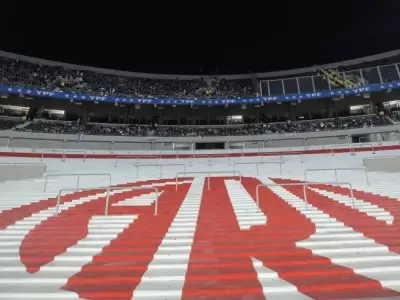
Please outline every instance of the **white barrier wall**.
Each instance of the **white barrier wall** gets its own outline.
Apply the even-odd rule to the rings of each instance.
[[[43,149],[73,149],[127,151],[131,150],[142,151],[160,151],[173,150],[175,144],[212,143],[226,143],[226,148],[229,148],[229,144],[242,143],[247,148],[270,148],[293,147],[336,144],[345,144],[354,135],[368,135],[387,134],[386,139],[398,140],[399,136],[397,134],[400,130],[399,125],[373,127],[344,130],[313,132],[289,134],[270,134],[250,136],[220,136],[188,137],[137,137],[115,136],[84,136],[83,140],[77,141],[77,135],[21,132],[11,131],[2,131],[0,137],[0,147]]]
[[[363,163],[367,170],[368,171],[384,172],[391,173],[399,173],[400,171],[400,156],[384,156],[382,157],[367,157],[363,159]]]
[[[43,153],[48,154],[54,154],[63,155],[66,153],[69,155],[78,153],[89,156],[95,154],[129,155],[148,155],[155,156],[174,155],[178,158],[185,155],[194,156],[221,155],[222,156],[235,154],[239,156],[252,154],[255,155],[259,155],[260,153],[278,155],[283,152],[293,152],[293,154],[300,154],[296,152],[311,151],[317,151],[324,150],[329,153],[333,154],[334,151],[352,152],[352,148],[359,148],[364,150],[373,152],[380,147],[387,147],[394,146],[399,147],[400,143],[399,141],[388,141],[386,142],[378,142],[364,143],[348,144],[350,143],[324,145],[287,147],[265,148],[233,149],[203,150],[140,150],[134,149],[130,151],[128,150],[97,150],[91,149],[79,150],[56,148],[28,148],[0,147],[0,152],[5,153],[9,152],[28,153],[35,153],[41,156]]]
[[[33,179],[40,178],[46,173],[47,167],[45,164],[41,163],[0,163],[0,181],[11,181],[16,180]]]

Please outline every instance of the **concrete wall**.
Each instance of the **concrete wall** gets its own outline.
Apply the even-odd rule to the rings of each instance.
[[[173,143],[216,142],[245,142],[247,148],[265,148],[311,146],[343,144],[347,143],[347,136],[358,135],[371,135],[376,136],[375,140],[384,135],[389,140],[398,140],[400,136],[398,133],[400,129],[399,125],[363,128],[348,130],[344,130],[288,134],[273,134],[253,136],[218,136],[196,137],[137,137],[115,136],[85,136],[79,143],[75,135],[36,133],[9,131],[2,131],[0,134],[0,147],[40,149],[75,149],[96,150],[147,151],[151,150],[160,151],[173,150]]]
[[[18,180],[31,179],[40,178],[46,173],[47,167],[45,164],[41,163],[0,163],[0,181],[9,181]]]
[[[384,157],[367,157],[363,159],[363,163],[367,170],[368,171],[384,172],[391,173],[400,173],[400,156],[388,156]]]

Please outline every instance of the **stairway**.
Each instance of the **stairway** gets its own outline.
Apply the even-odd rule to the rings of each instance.
[[[347,277],[349,284],[353,281],[365,291],[376,288],[377,284],[385,288],[400,292],[400,237],[398,224],[394,221],[400,212],[400,203],[386,197],[355,191],[354,195],[355,199],[354,206],[347,188],[320,184],[307,189],[308,208],[304,202],[302,186],[271,187],[272,191],[305,216],[315,225],[315,232],[307,239],[295,243],[299,247],[305,247],[311,250],[313,255],[320,255],[329,259],[333,263],[347,268],[356,274],[365,277],[359,282]],[[293,183],[297,181],[277,179],[271,180],[264,178],[264,183]],[[352,292],[357,293],[356,285],[352,284]],[[348,298],[357,298],[356,295],[349,294]],[[325,272],[325,276],[330,276],[329,272]],[[344,287],[343,277],[340,282]],[[371,291],[370,298],[375,292]]]
[[[63,184],[73,184],[74,180],[62,182],[53,182],[46,194],[33,182],[0,186],[2,198],[0,207],[0,299],[75,299],[116,300],[125,299],[182,300],[291,299],[355,299],[400,297],[400,202],[389,194],[396,195],[400,188],[385,189],[383,184],[373,184],[362,190],[363,184],[355,184],[354,203],[345,187],[319,184],[307,188],[307,204],[304,200],[302,186],[273,186],[259,189],[260,202],[258,207],[256,199],[256,186],[261,184],[296,183],[296,180],[262,177],[258,178],[242,177],[242,184],[234,177],[212,177],[208,188],[204,177],[179,178],[177,191],[174,178],[127,183],[116,175],[122,189],[111,191],[108,217],[104,215],[105,190],[95,190],[70,193],[63,195],[58,215],[55,215],[55,196]],[[143,187],[154,186],[158,188],[158,200],[154,191],[147,189],[131,190],[130,186]],[[154,214],[156,200],[158,204],[158,215]]]
[[[28,197],[34,187],[27,185],[28,189],[24,194],[3,188],[2,200],[0,206],[0,269],[0,299],[79,299],[83,298],[96,299],[97,291],[103,288],[110,293],[109,299],[120,299],[121,293],[113,293],[107,283],[107,277],[121,265],[119,262],[114,265],[116,257],[121,257],[122,265],[129,263],[141,248],[145,256],[152,246],[144,246],[144,243],[152,244],[151,236],[160,243],[167,227],[161,220],[171,221],[175,211],[180,208],[185,211],[181,203],[191,181],[183,179],[179,180],[178,191],[175,191],[175,180],[156,180],[121,185],[127,188],[111,191],[109,215],[104,217],[105,197],[105,190],[96,190],[71,193],[62,197],[58,215],[55,215],[55,203],[54,192],[46,193],[37,192]],[[156,199],[151,190],[133,190],[128,187],[133,186],[156,186],[159,190],[159,215],[154,217],[154,203]],[[133,290],[130,284],[122,285],[120,289],[128,288],[130,296]],[[100,265],[93,260],[102,256],[104,263]],[[142,267],[143,271],[151,260],[150,256]],[[131,251],[132,259],[128,259],[124,254]],[[134,241],[135,234],[141,239],[139,243]],[[158,246],[153,243],[154,252]],[[143,278],[142,273],[136,280]],[[15,181],[14,187],[20,185]],[[88,280],[88,272],[92,274]],[[185,205],[190,206],[190,202]]]

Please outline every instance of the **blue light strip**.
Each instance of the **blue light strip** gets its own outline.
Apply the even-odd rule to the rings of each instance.
[[[270,97],[245,98],[225,99],[192,98],[188,99],[170,98],[162,98],[152,97],[138,98],[111,96],[99,96],[69,92],[53,92],[37,89],[14,86],[8,86],[0,85],[0,93],[19,94],[27,96],[36,96],[78,101],[114,102],[120,103],[143,104],[174,105],[195,105],[197,106],[212,105],[254,104],[263,102],[265,103],[288,102],[293,101],[329,98],[362,94],[400,88],[400,80],[388,83],[368,85],[363,87],[355,88],[321,91],[314,93],[304,93],[289,95],[282,95]]]

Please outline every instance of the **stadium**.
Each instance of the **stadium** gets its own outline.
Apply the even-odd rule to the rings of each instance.
[[[400,49],[388,52],[308,67],[263,73],[181,75],[132,72],[68,63],[3,51],[0,56],[0,299],[131,299],[172,300],[223,299],[400,299],[400,153]]]

